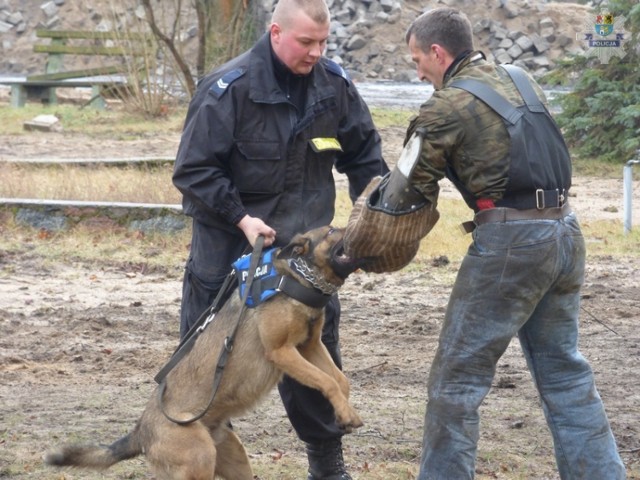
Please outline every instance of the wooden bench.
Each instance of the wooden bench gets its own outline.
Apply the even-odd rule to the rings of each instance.
[[[152,47],[151,36],[139,33],[110,31],[106,32],[91,31],[51,30],[40,29],[36,31],[37,38],[47,38],[51,41],[46,44],[35,44],[33,50],[37,53],[44,53],[48,55],[44,74],[30,75],[24,78],[16,78],[9,80],[0,80],[0,83],[11,85],[11,106],[22,108],[29,99],[39,99],[42,103],[57,104],[56,88],[92,87],[92,97],[89,103],[98,108],[105,108],[104,92],[110,89],[126,86],[133,58],[150,55],[153,60],[156,54],[148,49]],[[70,55],[120,57],[120,62],[96,67],[73,70],[64,70],[64,57]],[[128,59],[128,64],[122,59]]]
[[[0,84],[10,85],[11,89],[11,106],[16,107],[24,107],[28,100],[39,100],[43,103],[48,104],[56,104],[58,100],[57,98],[56,89],[65,87],[70,88],[92,88],[91,99],[86,103],[98,109],[104,109],[106,105],[105,94],[108,90],[119,87],[125,87],[128,83],[127,79],[123,76],[100,76],[98,77],[75,78],[60,80],[32,80],[27,77],[14,77],[6,79],[0,79]]]

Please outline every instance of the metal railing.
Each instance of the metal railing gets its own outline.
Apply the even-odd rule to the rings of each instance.
[[[624,234],[630,233],[632,229],[632,202],[633,196],[632,169],[634,164],[640,164],[640,149],[636,153],[636,158],[627,161],[623,169],[623,214]]]

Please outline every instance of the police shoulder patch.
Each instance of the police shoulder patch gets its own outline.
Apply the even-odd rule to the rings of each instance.
[[[210,86],[209,92],[219,99],[225,92],[230,84],[245,74],[246,70],[242,68],[238,68],[230,71],[226,73]]]
[[[327,58],[323,58],[323,63],[325,67],[329,72],[333,74],[341,77],[350,83],[351,79],[343,68],[337,63]]]

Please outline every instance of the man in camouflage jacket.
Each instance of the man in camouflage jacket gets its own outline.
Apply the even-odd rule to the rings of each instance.
[[[576,217],[566,201],[571,182],[570,156],[561,134],[545,106],[543,92],[527,74],[512,66],[500,67],[486,61],[482,52],[474,51],[471,26],[465,15],[452,8],[438,8],[420,15],[408,29],[406,39],[421,80],[431,81],[436,90],[409,125],[407,139],[420,128],[423,136],[421,157],[409,181],[435,206],[438,200],[438,181],[446,177],[452,181],[475,214],[473,222],[467,222],[467,231],[473,231],[473,240],[459,270],[451,294],[428,383],[428,399],[419,480],[461,480],[474,478],[479,425],[478,409],[491,386],[497,362],[514,336],[518,337],[538,392],[554,443],[557,465],[562,479],[624,479],[626,473],[588,363],[577,349],[580,290],[584,278],[585,244]]]

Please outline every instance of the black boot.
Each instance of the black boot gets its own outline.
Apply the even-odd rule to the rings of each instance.
[[[307,443],[306,447],[309,464],[309,472],[307,480],[352,480],[352,478],[346,470],[343,458],[342,445],[340,438],[314,443]]]

